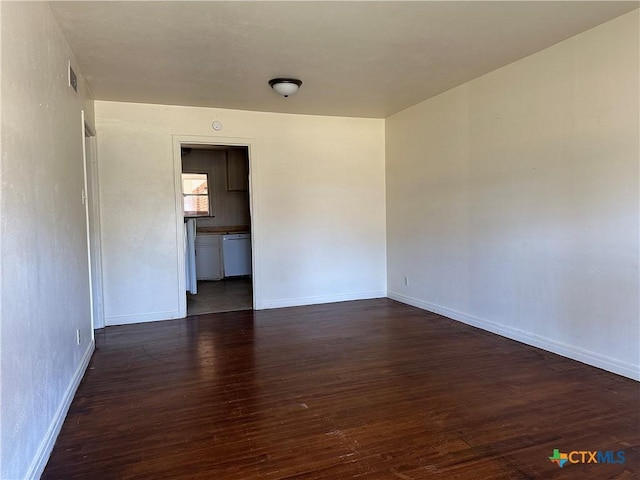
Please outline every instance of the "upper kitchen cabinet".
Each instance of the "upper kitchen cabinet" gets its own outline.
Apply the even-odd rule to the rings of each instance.
[[[247,191],[249,182],[249,170],[248,153],[246,148],[232,148],[227,150],[227,191]]]

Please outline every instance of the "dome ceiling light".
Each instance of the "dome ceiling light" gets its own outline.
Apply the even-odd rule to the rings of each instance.
[[[268,81],[269,85],[280,95],[286,98],[295,93],[299,88],[302,84],[302,81],[298,79],[288,78],[275,78]]]

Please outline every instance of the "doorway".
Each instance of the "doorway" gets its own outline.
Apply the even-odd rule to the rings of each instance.
[[[186,315],[194,315],[252,309],[254,304],[253,288],[251,200],[250,196],[249,145],[180,143],[180,179],[181,211],[185,227],[185,269]]]
[[[96,138],[95,131],[85,119],[85,113],[83,109],[81,116],[83,127],[83,156],[84,178],[83,201],[85,208],[87,235],[87,245],[89,277],[90,302],[92,326],[92,330],[103,328],[105,324],[104,317],[101,248],[100,215],[99,202],[98,173]]]

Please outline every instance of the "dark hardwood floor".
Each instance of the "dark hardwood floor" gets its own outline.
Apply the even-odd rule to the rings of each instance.
[[[253,312],[249,311],[203,315],[180,320],[107,328],[97,333],[97,349],[78,391],[43,476],[47,479],[407,479],[636,479],[640,477],[640,383],[389,300],[381,299]],[[573,451],[624,451],[625,463],[565,464],[562,469],[548,459],[556,448],[565,453]]]

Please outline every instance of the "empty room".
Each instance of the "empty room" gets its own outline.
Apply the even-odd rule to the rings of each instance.
[[[0,479],[531,479],[636,479],[640,474],[640,2],[636,1],[1,1],[1,74]]]

